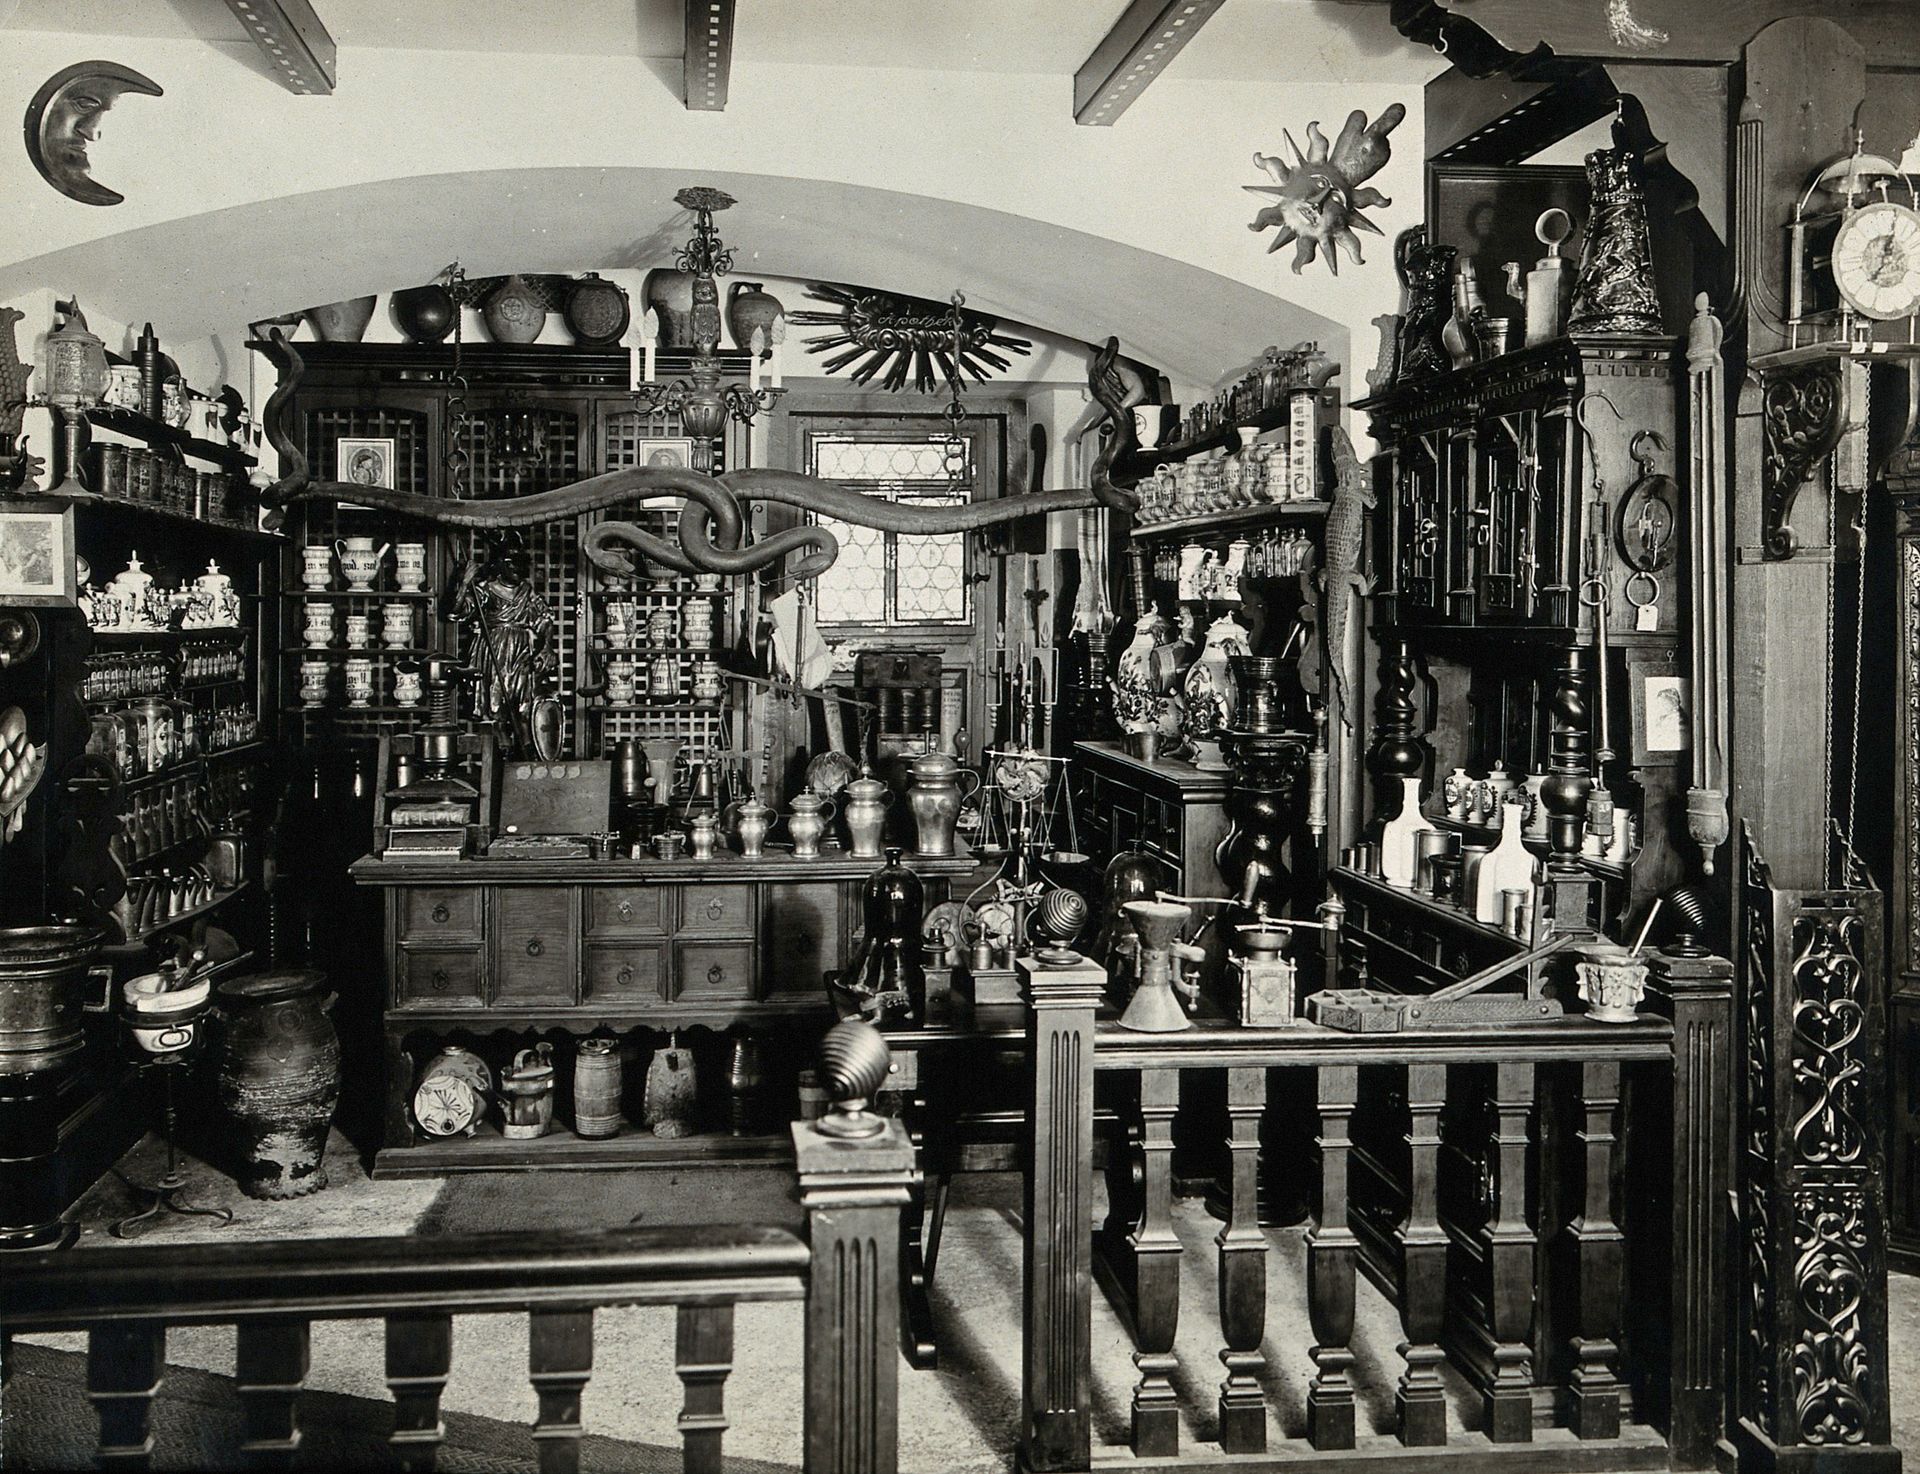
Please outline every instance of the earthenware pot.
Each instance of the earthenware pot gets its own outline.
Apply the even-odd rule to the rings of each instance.
[[[437,283],[395,291],[389,302],[390,316],[396,328],[411,342],[426,344],[438,343],[446,337],[453,327],[457,309],[447,288]]]
[[[596,346],[617,343],[626,332],[631,322],[631,307],[626,292],[616,284],[589,272],[570,289],[566,302],[564,318],[577,343]]]
[[[482,310],[482,316],[493,341],[510,344],[529,344],[537,339],[545,325],[547,310],[545,299],[520,274],[513,274],[489,296]]]
[[[729,286],[726,312],[728,327],[736,348],[743,351],[749,349],[754,331],[762,331],[765,350],[771,350],[773,324],[783,316],[784,309],[779,300],[765,291],[762,283],[735,280]]]
[[[694,288],[694,273],[662,267],[649,273],[645,289],[648,306],[657,315],[660,331],[659,346],[667,348],[689,348],[693,346],[692,319]]]
[[[218,989],[220,1011],[225,1021],[217,1077],[219,1101],[232,1122],[232,1137],[245,1152],[238,1181],[250,1197],[276,1199],[301,1196],[327,1187],[324,1151],[340,1088],[341,1053],[338,1036],[328,1014],[336,998],[325,990],[326,976],[315,970],[286,970],[253,974],[224,981]]]
[[[304,315],[320,341],[355,343],[360,342],[372,318],[376,300],[376,295],[366,295],[306,309]]]

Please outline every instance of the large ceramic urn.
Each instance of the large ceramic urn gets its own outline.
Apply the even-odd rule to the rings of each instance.
[[[225,1027],[217,1077],[219,1100],[231,1123],[231,1138],[244,1154],[239,1173],[240,1186],[251,1197],[272,1199],[299,1197],[327,1187],[324,1149],[340,1090],[341,1053],[338,1036],[327,1013],[336,999],[327,991],[325,974],[310,970],[285,970],[246,975],[222,982],[217,990]]]
[[[954,836],[959,812],[966,798],[979,787],[979,775],[948,754],[930,750],[913,759],[909,765],[908,806],[916,827],[916,853],[922,856],[941,857],[954,855]],[[965,780],[971,780],[972,789],[965,787]]]
[[[1185,734],[1194,749],[1194,763],[1203,769],[1222,772],[1226,766],[1220,744],[1221,734],[1233,724],[1238,701],[1230,664],[1232,657],[1248,655],[1247,633],[1230,612],[1215,620],[1208,629],[1204,647],[1185,677]]]

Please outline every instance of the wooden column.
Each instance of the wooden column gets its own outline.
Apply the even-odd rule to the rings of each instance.
[[[301,1440],[296,1406],[310,1367],[309,1322],[302,1320],[243,1321],[237,1329],[235,1378],[245,1417],[245,1438],[241,1450],[249,1467],[292,1468]]]
[[[1347,1221],[1349,1160],[1352,1147],[1349,1129],[1358,1094],[1358,1066],[1321,1066],[1318,1071],[1321,1184],[1319,1211],[1307,1237],[1307,1287],[1311,1328],[1316,1342],[1311,1352],[1315,1370],[1307,1395],[1308,1437],[1315,1450],[1353,1449],[1355,1440],[1354,1388],[1348,1373],[1355,1359],[1349,1347],[1354,1325],[1356,1239]]]
[[[1143,1070],[1141,1092],[1144,1203],[1130,1239],[1135,1287],[1133,1325],[1136,1348],[1133,1359],[1139,1375],[1132,1402],[1132,1447],[1136,1456],[1173,1456],[1179,1451],[1179,1403],[1170,1376],[1179,1364],[1172,1351],[1178,1322],[1181,1245],[1172,1225],[1172,1127],[1178,1109],[1181,1077],[1178,1070]]]
[[[151,1426],[152,1403],[164,1375],[166,1326],[148,1322],[125,1322],[96,1327],[89,1333],[86,1392],[99,1417],[98,1464],[104,1469],[146,1469],[150,1466],[153,1444]]]
[[[1434,1446],[1447,1442],[1445,1393],[1438,1371],[1444,1355],[1438,1344],[1445,1317],[1448,1241],[1438,1222],[1439,1116],[1446,1094],[1446,1066],[1418,1064],[1407,1066],[1409,1171],[1407,1215],[1398,1235],[1401,1263],[1399,1294],[1401,1318],[1406,1340],[1398,1347],[1405,1363],[1396,1394],[1400,1441],[1407,1446]]]
[[[1023,1410],[1018,1458],[1021,1469],[1035,1471],[1085,1470],[1090,1467],[1091,1323],[1092,1281],[1090,1255],[1092,1188],[1094,1018],[1104,992],[1104,977],[1089,981],[1080,968],[1054,975],[1037,968],[1027,971],[1028,1051],[1034,1074],[1028,1118],[1032,1151],[1025,1183]]]
[[[683,1444],[683,1474],[724,1474],[723,1440],[728,1424],[724,1406],[725,1383],[733,1362],[734,1307],[730,1305],[681,1305],[676,1310],[676,1374],[684,1388],[683,1408],[677,1423]],[[891,1361],[889,1339],[875,1329],[875,1362]],[[883,1322],[894,1299],[876,1296],[875,1316]],[[871,1468],[868,1464],[833,1467]],[[886,1447],[893,1447],[896,1439],[888,1437]],[[542,1474],[559,1474],[543,1468]]]
[[[582,1397],[592,1369],[593,1343],[593,1310],[531,1311],[529,1330],[529,1378],[539,1401],[533,1435],[542,1474],[577,1474],[583,1428]]]
[[[902,1123],[890,1118],[881,1133],[861,1140],[823,1136],[808,1122],[792,1123],[801,1202],[807,1213],[811,1263],[806,1315],[804,1469],[807,1474],[894,1474],[897,1468],[899,1263],[901,1218],[916,1170],[913,1150]]]
[[[1496,1200],[1487,1233],[1492,1289],[1489,1320],[1493,1338],[1493,1376],[1484,1393],[1484,1425],[1489,1440],[1496,1443],[1531,1441],[1533,1426],[1531,1340],[1535,1306],[1536,1233],[1532,1225],[1527,1194],[1529,1127],[1535,1099],[1535,1067],[1529,1063],[1501,1063],[1494,1068],[1495,1133],[1493,1142]]]
[[[1575,1324],[1570,1426],[1581,1439],[1612,1439],[1620,1433],[1621,1388],[1616,1372],[1624,1290],[1624,1237],[1618,1225],[1616,1181],[1619,1149],[1618,1130],[1621,1067],[1617,1061],[1591,1061],[1580,1066],[1580,1125],[1576,1132],[1582,1188],[1580,1211],[1569,1226],[1576,1284]]]
[[[450,1370],[452,1349],[452,1317],[450,1313],[410,1313],[388,1315],[386,1322],[385,1378],[394,1400],[394,1428],[388,1440],[401,1467],[412,1472],[434,1470],[445,1429],[440,1418],[440,1400]]]
[[[1260,1375],[1266,1363],[1261,1348],[1266,1322],[1266,1239],[1258,1224],[1259,1131],[1267,1097],[1267,1071],[1263,1068],[1234,1068],[1227,1070],[1228,1148],[1230,1193],[1227,1218],[1215,1239],[1218,1250],[1218,1303],[1224,1343],[1220,1358],[1227,1371],[1219,1396],[1220,1444],[1225,1453],[1259,1453],[1266,1449],[1266,1405]]]

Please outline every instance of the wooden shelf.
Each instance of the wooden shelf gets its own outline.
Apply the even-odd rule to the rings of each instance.
[[[1285,521],[1291,518],[1311,519],[1327,516],[1333,504],[1325,500],[1295,500],[1275,503],[1259,503],[1154,523],[1135,523],[1131,535],[1143,541],[1173,535],[1194,536],[1220,530],[1243,528],[1268,521]]]
[[[540,1169],[584,1169],[635,1166],[773,1165],[792,1161],[792,1142],[788,1134],[741,1136],[709,1131],[667,1140],[629,1122],[613,1138],[582,1138],[557,1123],[544,1137],[508,1141],[490,1120],[473,1135],[421,1140],[408,1147],[384,1147],[376,1153],[372,1176],[379,1179],[437,1176],[459,1172]]]
[[[301,644],[283,648],[280,653],[282,659],[330,656],[361,657],[386,656],[392,658],[449,658],[445,652],[435,649],[420,647],[390,647],[383,645],[372,645],[361,647],[327,645],[315,646]]]
[[[1391,635],[1408,637],[1424,647],[1439,648],[1449,646],[1484,654],[1486,647],[1504,645],[1542,650],[1595,647],[1594,631],[1556,626],[1479,624],[1471,625],[1452,625],[1376,622],[1368,627],[1373,636]],[[1610,649],[1669,650],[1675,648],[1680,637],[1676,631],[1646,632],[1608,628],[1607,643]]]
[[[1261,433],[1288,428],[1291,422],[1290,398],[1303,393],[1320,402],[1335,403],[1335,390],[1330,382],[1319,390],[1292,389],[1281,403],[1265,407],[1250,418],[1222,426],[1200,437],[1150,448],[1138,448],[1121,458],[1110,468],[1109,477],[1116,486],[1132,487],[1163,464],[1180,461],[1216,449],[1234,449],[1239,445],[1238,428],[1253,426]]]
[[[612,704],[608,703],[590,702],[586,709],[591,713],[613,714],[651,712],[659,713],[682,712],[711,712],[720,710],[724,705],[723,701],[700,702],[684,701],[676,697],[655,700]]]
[[[250,882],[243,879],[238,885],[219,893],[209,900],[166,919],[132,935],[125,942],[116,945],[122,948],[132,948],[143,944],[153,938],[213,911],[235,896],[247,890]]]
[[[178,509],[113,497],[91,496],[73,501],[76,510],[84,514],[108,512],[174,524],[226,537],[264,544],[284,544],[288,540],[283,534],[252,527],[210,520]]]
[[[250,631],[241,626],[212,626],[174,629],[124,629],[89,627],[89,633],[95,642],[105,642],[112,645],[189,640],[198,637],[207,637],[210,643],[241,644]],[[234,637],[227,640],[219,637]]]
[[[436,596],[429,590],[409,591],[368,589],[364,590],[349,590],[289,588],[282,591],[281,596],[284,600],[297,601],[320,599],[371,599],[385,601],[416,600],[429,600]]]
[[[88,408],[83,412],[90,424],[139,440],[151,446],[182,446],[190,440],[185,431],[125,407],[102,404]]]
[[[1514,953],[1527,950],[1528,944],[1495,925],[1478,921],[1464,908],[1441,902],[1413,888],[1402,888],[1344,865],[1335,865],[1329,874],[1367,894],[1373,901],[1404,905],[1437,923],[1474,935]]]
[[[229,444],[189,437],[180,442],[182,453],[187,456],[215,463],[233,472],[251,470],[259,464],[256,457]]]

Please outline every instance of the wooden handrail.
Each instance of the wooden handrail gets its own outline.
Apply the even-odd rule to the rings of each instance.
[[[760,1227],[630,1227],[611,1230],[540,1235],[497,1233],[441,1238],[339,1238],[145,1247],[51,1257],[9,1273],[0,1287],[0,1326],[11,1332],[55,1331],[120,1320],[162,1320],[170,1324],[231,1323],[253,1318],[355,1318],[380,1316],[396,1310],[506,1311],[611,1305],[711,1304],[804,1298],[810,1257],[807,1245],[789,1231]]]
[[[1488,1026],[1484,1029],[1428,1028],[1369,1034],[1348,1033],[1303,1021],[1287,1027],[1200,1024],[1179,1033],[1147,1034],[1122,1028],[1116,1021],[1102,1020],[1094,1026],[1095,1068],[1100,1071],[1342,1065],[1470,1064],[1499,1062],[1662,1061],[1671,1058],[1674,1030],[1668,1020],[1650,1015],[1630,1024],[1596,1023],[1578,1014],[1567,1018]]]

